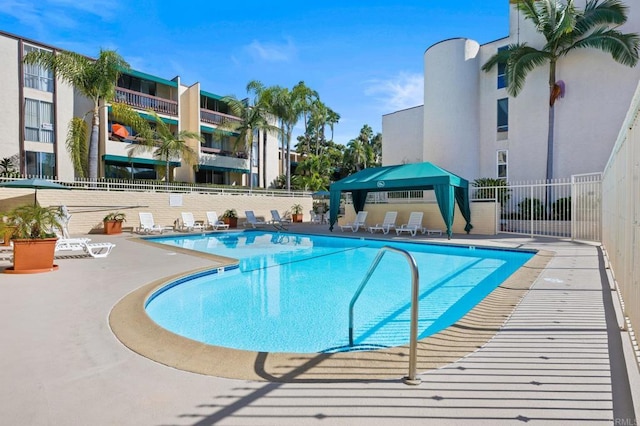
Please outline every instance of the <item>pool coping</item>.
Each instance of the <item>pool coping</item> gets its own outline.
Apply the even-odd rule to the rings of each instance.
[[[125,296],[114,306],[109,315],[109,324],[113,333],[122,344],[142,356],[170,367],[199,374],[235,379],[280,382],[319,382],[364,381],[384,379],[394,379],[406,375],[408,369],[409,345],[379,350],[323,354],[273,353],[240,350],[206,344],[177,335],[157,325],[146,313],[145,305],[149,297],[172,281],[220,267],[237,265],[238,260],[170,246],[165,249],[210,259],[214,264],[210,267],[200,268],[165,277],[142,286]],[[554,252],[539,250],[536,254],[455,324],[418,342],[417,355],[417,371],[422,372],[438,368],[456,361],[479,349],[495,336],[553,256]],[[141,243],[157,245],[139,237],[130,239]],[[479,248],[496,249],[505,248],[474,245]]]

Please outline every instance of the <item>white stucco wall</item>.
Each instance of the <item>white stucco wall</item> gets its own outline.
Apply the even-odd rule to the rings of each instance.
[[[462,176],[476,175],[478,171],[479,144],[478,89],[479,79],[478,75],[479,63],[478,56],[480,45],[472,40],[460,38],[443,41],[430,47],[424,54],[425,81],[424,86],[424,130],[423,159]]]
[[[400,164],[423,162],[422,142],[423,140],[423,127],[422,123],[424,112],[424,106],[418,106],[406,109],[382,116],[382,127],[384,136],[382,147],[382,166]]]
[[[0,64],[6,64],[9,66],[1,66],[0,69],[0,99],[3,99],[0,103],[0,136],[0,158],[4,158],[13,156],[19,153],[19,133],[20,129],[19,122],[20,101],[19,96],[18,53],[18,41],[7,37],[0,37]],[[19,164],[15,164],[16,168]]]

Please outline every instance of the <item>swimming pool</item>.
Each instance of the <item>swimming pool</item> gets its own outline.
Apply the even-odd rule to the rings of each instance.
[[[387,253],[356,304],[354,312],[354,349],[348,346],[348,309],[350,300],[382,245],[389,245],[409,251],[416,259],[420,274],[419,338],[424,338],[453,324],[523,264],[533,256],[532,252],[488,249],[374,240],[251,231],[244,232],[153,238],[155,242],[240,259],[239,267],[219,273],[207,273],[169,284],[150,296],[146,304],[147,313],[159,325],[179,335],[214,345],[253,351],[308,353],[362,350],[404,345],[408,342],[411,285],[410,270],[405,259],[395,253]]]

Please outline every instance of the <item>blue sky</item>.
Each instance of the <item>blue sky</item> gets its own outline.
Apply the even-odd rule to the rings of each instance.
[[[177,2],[142,0],[0,0],[0,30],[36,40],[57,47],[96,57],[101,49],[116,49],[136,70],[169,79],[179,75],[186,86],[200,81],[201,89],[221,95],[246,96],[246,83],[255,78],[267,86],[280,85],[290,88],[300,81],[318,92],[323,102],[342,116],[335,129],[334,141],[344,143],[356,137],[363,124],[369,124],[375,132],[382,132],[382,114],[422,104],[423,53],[431,45],[447,38],[466,37],[485,43],[508,35],[508,0],[390,1],[347,2],[343,1],[298,2],[272,1],[189,1]]]

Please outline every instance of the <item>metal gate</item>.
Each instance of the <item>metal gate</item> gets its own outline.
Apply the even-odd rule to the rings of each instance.
[[[495,186],[475,187],[470,190],[473,201],[495,201],[499,210],[496,215],[499,219],[499,232],[522,234],[533,236],[546,236],[566,238],[577,240],[601,242],[601,225],[602,173],[592,173],[573,176],[567,179],[520,183],[508,183],[503,186]]]

